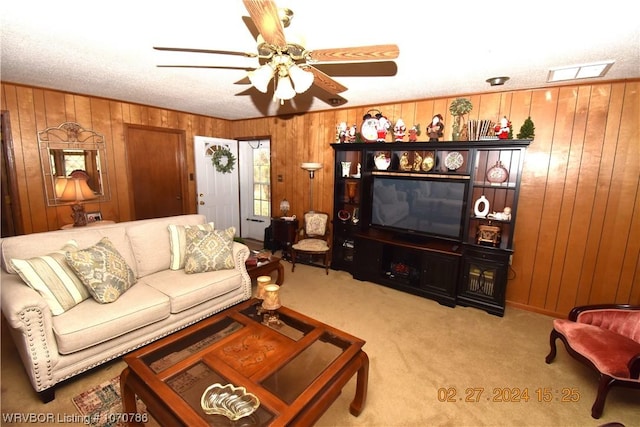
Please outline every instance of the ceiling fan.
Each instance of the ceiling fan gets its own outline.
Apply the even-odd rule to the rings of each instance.
[[[273,0],[242,0],[258,32],[256,53],[201,49],[166,47],[153,47],[157,50],[167,51],[236,55],[258,59],[259,65],[255,67],[215,66],[201,65],[158,65],[158,67],[206,68],[245,70],[252,85],[262,93],[267,93],[271,80],[275,81],[274,99],[279,100],[281,104],[314,85],[334,96],[327,101],[332,106],[342,105],[347,101],[338,94],[347,90],[347,88],[313,65],[324,63],[344,63],[391,60],[399,56],[399,46],[392,44],[312,50],[308,50],[301,42],[287,41],[283,27],[288,27],[294,13],[288,9],[279,9]]]

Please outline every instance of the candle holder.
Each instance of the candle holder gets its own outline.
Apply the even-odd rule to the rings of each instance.
[[[271,283],[272,280],[270,276],[260,276],[256,279],[257,281],[257,287],[255,296],[257,299],[264,300],[265,289],[264,288]]]
[[[281,307],[281,303],[279,293],[280,286],[273,284],[269,284],[264,287],[264,299],[261,306],[261,310],[259,310],[259,314],[264,314],[263,323],[270,326],[274,324],[278,326],[282,324],[279,318],[278,314],[275,310]]]

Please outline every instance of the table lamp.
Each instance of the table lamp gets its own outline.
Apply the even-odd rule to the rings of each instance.
[[[69,178],[59,198],[60,201],[74,202],[71,207],[72,209],[72,216],[74,219],[74,227],[85,226],[87,225],[86,213],[84,207],[81,202],[94,199],[97,197],[88,185],[86,179]]]

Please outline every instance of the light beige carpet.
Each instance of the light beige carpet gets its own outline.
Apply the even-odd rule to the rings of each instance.
[[[282,304],[367,340],[364,349],[370,357],[369,394],[364,411],[357,419],[349,414],[348,407],[355,391],[355,379],[347,384],[339,398],[318,422],[319,426],[569,426],[599,426],[608,422],[620,422],[627,426],[640,426],[640,390],[615,388],[610,392],[601,420],[591,418],[590,409],[596,394],[597,375],[571,358],[560,344],[556,360],[550,365],[544,364],[552,318],[508,307],[503,318],[490,315],[480,310],[462,307],[448,308],[429,300],[370,283],[353,280],[347,272],[330,271],[326,276],[323,269],[298,264],[293,274],[285,262],[285,280],[282,289]],[[42,405],[29,385],[9,336],[3,328],[2,341],[2,398],[3,426],[7,415],[18,412],[78,414],[71,400],[74,396],[117,375],[124,367],[123,361],[115,361],[60,386],[54,402]],[[542,393],[546,388],[552,393],[553,401],[541,402]],[[562,403],[563,392],[576,401]],[[522,399],[523,390],[528,390],[528,402]],[[519,392],[521,401],[513,401]]]

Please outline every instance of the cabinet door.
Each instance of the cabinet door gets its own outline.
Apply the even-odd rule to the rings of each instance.
[[[423,254],[421,287],[428,293],[433,295],[435,299],[444,304],[452,306],[455,305],[457,281],[458,281],[459,261],[459,256],[447,256],[430,253]]]
[[[459,304],[483,309],[489,313],[501,316],[504,314],[508,264],[509,253],[494,251],[473,250],[465,253],[463,272],[459,286],[457,299]]]
[[[380,280],[381,274],[380,270],[383,244],[368,239],[356,238],[354,245],[354,261],[352,274],[355,279],[376,282]]]

